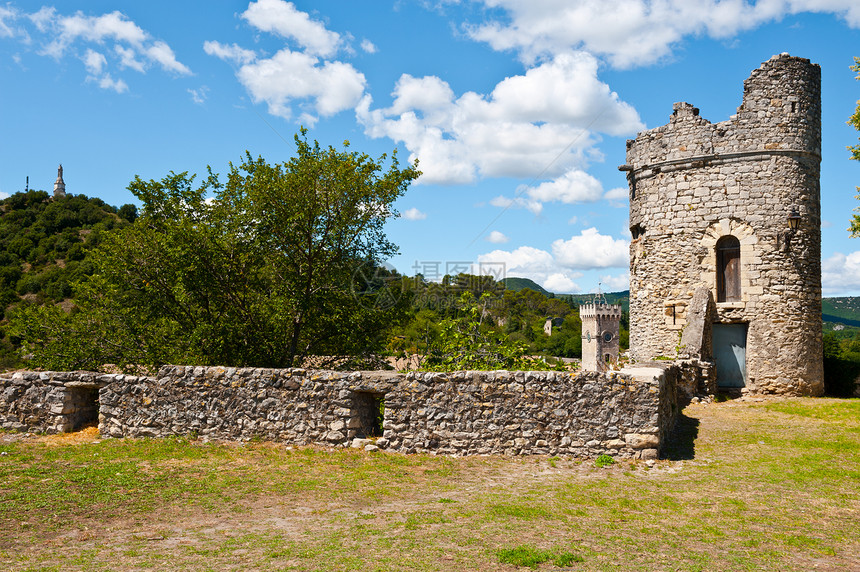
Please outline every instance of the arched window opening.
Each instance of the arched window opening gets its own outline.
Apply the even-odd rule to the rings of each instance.
[[[736,237],[730,235],[720,238],[716,245],[717,271],[717,302],[732,302],[741,300],[740,265],[740,243]]]

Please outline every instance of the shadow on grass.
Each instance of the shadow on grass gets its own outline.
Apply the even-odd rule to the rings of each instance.
[[[695,458],[695,440],[698,435],[700,422],[698,419],[689,417],[682,412],[679,415],[674,428],[670,435],[663,452],[663,458],[670,460],[689,460]]]

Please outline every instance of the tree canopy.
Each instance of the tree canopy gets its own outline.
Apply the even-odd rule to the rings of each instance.
[[[159,181],[136,178],[128,187],[143,205],[133,223],[108,235],[91,257],[96,272],[76,289],[77,311],[67,314],[55,307],[25,307],[13,318],[13,329],[26,342],[35,364],[53,368],[95,368],[107,362],[125,367],[183,363],[270,367],[290,367],[308,356],[361,356],[383,348],[385,328],[397,318],[398,304],[380,303],[383,293],[365,280],[368,268],[374,268],[398,250],[383,234],[384,221],[398,215],[392,206],[419,174],[417,163],[401,168],[394,153],[386,169],[387,156],[374,159],[365,154],[309,143],[305,129],[296,136],[297,155],[285,163],[273,164],[247,154],[239,165],[230,164],[225,182],[212,172],[199,184],[193,174],[172,172]]]
[[[858,100],[854,114],[848,119],[848,124],[853,126],[860,132],[860,100]],[[853,237],[860,236],[860,215],[855,214],[852,217],[850,228],[848,229]],[[851,159],[860,161],[860,144],[847,147],[851,154]],[[860,57],[854,57],[854,65],[851,66],[851,70],[857,73],[856,79],[860,81]],[[860,193],[856,196],[860,200]],[[860,187],[857,187],[858,192],[860,192]]]

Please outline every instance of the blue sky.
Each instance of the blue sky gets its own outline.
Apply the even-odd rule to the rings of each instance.
[[[387,226],[389,237],[401,247],[401,254],[388,262],[405,274],[424,273],[428,278],[474,266],[531,278],[555,292],[615,291],[627,288],[627,195],[625,178],[616,168],[625,162],[625,140],[668,121],[674,101],[688,101],[712,122],[727,120],[741,102],[743,80],[767,58],[783,51],[821,64],[823,81],[822,248],[824,295],[860,295],[860,243],[846,232],[860,178],[860,164],[849,160],[846,146],[857,142],[858,133],[845,123],[860,96],[860,84],[848,68],[860,51],[860,4],[855,0],[688,1],[594,0],[373,0],[148,2],[96,0],[47,4],[19,0],[0,5],[0,197],[22,190],[29,175],[31,188],[51,190],[59,162],[64,166],[67,191],[99,197],[114,206],[135,201],[126,188],[135,175],[159,180],[171,170],[204,173],[207,165],[222,173],[247,150],[272,162],[286,161],[294,152],[293,135],[304,124],[321,144],[339,146],[344,140],[375,157],[396,147],[402,159],[417,156],[424,175],[396,205],[402,216]]]

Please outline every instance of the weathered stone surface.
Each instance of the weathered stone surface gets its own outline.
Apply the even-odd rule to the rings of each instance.
[[[686,322],[680,341],[681,346],[680,353],[689,357],[707,360],[712,359],[712,325],[717,316],[716,307],[711,289],[705,286],[699,286],[695,291],[687,309]]]
[[[98,394],[99,388],[113,381],[115,377],[101,375],[99,380],[91,372],[16,372],[9,378],[0,377],[0,428],[18,431],[27,430],[49,434],[74,430],[86,424],[96,423],[98,419]]]
[[[658,356],[683,357],[682,345],[688,345],[689,357],[709,358],[707,323],[746,324],[746,392],[815,395],[823,393],[820,231],[821,83],[820,67],[804,59],[781,54],[766,62],[745,81],[743,100],[737,114],[726,121],[711,124],[689,103],[676,103],[669,124],[646,131],[627,143],[626,171],[630,188],[630,353],[636,361],[646,361]],[[730,235],[739,241],[738,283],[740,292],[736,299],[721,301],[718,294],[717,242]],[[703,331],[698,330],[700,304],[693,298],[702,287],[710,291],[716,302],[715,317],[704,318]],[[787,218],[794,208],[801,216],[798,230],[789,233]]]
[[[649,448],[663,445],[677,417],[676,386],[682,375],[680,367],[670,365],[662,369],[644,369],[629,373],[491,372],[412,373],[370,372],[343,372],[166,366],[154,377],[116,376],[98,392],[98,426],[105,437],[158,437],[194,434],[211,439],[245,440],[255,437],[298,444],[370,446],[373,431],[384,432],[373,446],[391,451],[465,455],[478,454],[541,454],[591,456],[604,453],[633,458],[643,446],[641,439],[629,442],[621,436],[643,435]],[[49,412],[54,403],[66,408],[68,387],[47,385],[55,376],[42,380],[37,376],[22,375],[12,379],[0,379],[0,426],[15,429],[25,426],[37,430],[63,431],[73,428],[74,420]],[[93,378],[91,373],[67,372],[65,384]],[[385,408],[381,427],[374,428],[381,400]],[[285,380],[296,382],[291,390]]]

